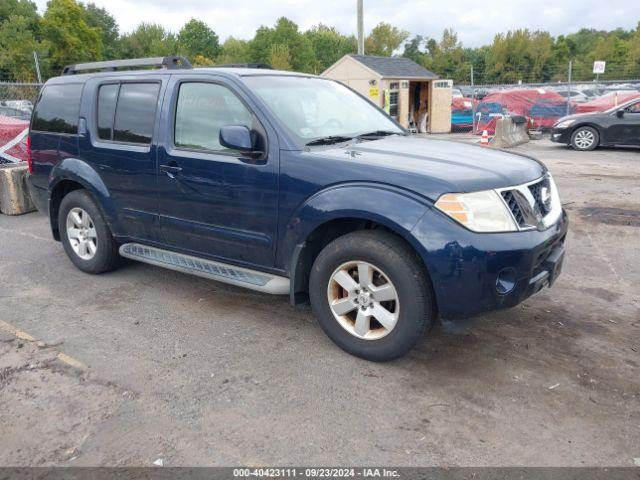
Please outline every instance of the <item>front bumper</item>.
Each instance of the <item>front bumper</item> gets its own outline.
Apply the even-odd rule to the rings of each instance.
[[[550,137],[551,141],[558,143],[569,144],[571,140],[571,128],[553,128]]]
[[[468,318],[488,311],[515,306],[546,286],[552,286],[561,271],[564,258],[564,247],[568,226],[568,218],[564,210],[558,221],[545,231],[534,230],[508,233],[480,234],[468,231],[434,210],[429,210],[413,230],[413,234],[420,244],[421,254],[430,274],[440,316],[445,319]]]

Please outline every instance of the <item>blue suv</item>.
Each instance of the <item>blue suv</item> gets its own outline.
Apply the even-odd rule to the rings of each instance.
[[[322,328],[336,344],[353,354],[376,362],[402,357],[419,341],[438,316],[449,321],[515,305],[554,282],[561,269],[568,223],[553,179],[544,165],[532,158],[471,145],[412,136],[371,102],[340,83],[314,76],[259,68],[193,68],[180,56],[73,65],[44,85],[34,110],[29,139],[31,193],[40,210],[48,213],[53,234],[77,268],[93,275],[115,269],[125,257],[272,294],[288,294],[293,305],[309,303]]]

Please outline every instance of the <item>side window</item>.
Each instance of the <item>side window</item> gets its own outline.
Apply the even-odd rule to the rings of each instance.
[[[98,117],[97,121],[98,135],[99,138],[105,140],[113,140],[113,125],[119,88],[120,88],[120,84],[108,84],[100,86],[98,96]]]
[[[149,144],[152,138],[158,95],[160,87],[160,83],[123,83],[120,87],[113,129],[113,141]]]
[[[631,105],[626,109],[627,113],[638,114],[640,114],[640,102],[636,103]]]
[[[182,83],[179,89],[175,120],[175,146],[214,151],[230,151],[219,144],[219,133],[222,126],[243,125],[253,130],[254,124],[253,115],[238,98],[234,93],[224,86],[210,83],[192,83]]]
[[[44,87],[34,111],[32,126],[32,130],[56,133],[77,134],[80,106],[83,84],[65,84],[63,85],[51,85]]]

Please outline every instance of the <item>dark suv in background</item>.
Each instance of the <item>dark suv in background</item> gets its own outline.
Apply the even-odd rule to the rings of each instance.
[[[555,281],[561,269],[568,223],[553,178],[542,163],[527,157],[463,144],[411,136],[374,104],[338,82],[312,76],[264,69],[232,68],[192,69],[184,59],[170,57],[69,66],[64,75],[48,81],[42,90],[33,114],[30,136],[30,184],[39,208],[48,213],[54,238],[61,241],[71,261],[82,271],[95,274],[115,269],[125,257],[273,294],[288,294],[294,305],[309,302],[324,331],[344,350],[370,360],[385,361],[401,356],[417,343],[437,317],[455,319],[512,306]],[[163,68],[123,71],[119,68],[155,66]]]

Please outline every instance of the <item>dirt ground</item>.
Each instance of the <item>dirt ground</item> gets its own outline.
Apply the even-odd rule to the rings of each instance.
[[[309,312],[291,307],[284,298],[272,297],[134,262],[113,273],[96,277],[78,272],[66,258],[60,244],[51,239],[46,218],[36,214],[0,219],[0,466],[148,466],[161,459],[164,466],[265,465],[524,466],[633,466],[640,456],[640,150],[606,149],[581,154],[543,140],[514,149],[541,158],[554,173],[571,220],[564,271],[557,283],[514,309],[484,315],[463,333],[449,334],[437,326],[407,358],[387,364],[370,363],[344,354],[325,337]]]

